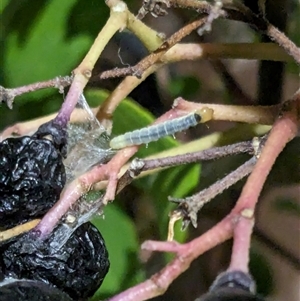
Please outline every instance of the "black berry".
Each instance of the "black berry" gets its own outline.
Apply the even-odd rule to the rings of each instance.
[[[33,218],[40,217],[50,209],[58,199],[66,181],[65,170],[60,153],[56,149],[52,141],[45,139],[39,139],[35,137],[24,136],[17,138],[9,138],[0,143],[0,228],[6,229],[29,220]]]
[[[220,274],[216,279],[210,288],[209,292],[200,298],[196,299],[196,301],[265,301],[259,296],[255,295],[255,285],[254,281],[250,275],[245,273],[241,271],[227,271],[227,272]]]
[[[222,288],[215,291],[206,294],[200,298],[199,298],[194,301],[264,301],[262,298],[251,293],[243,291],[243,290],[235,288]]]
[[[108,253],[103,239],[97,228],[90,223],[86,223],[81,226],[75,231],[61,248],[57,249],[56,241],[53,238],[53,233],[50,238],[44,241],[40,241],[31,237],[31,233],[23,235],[14,242],[10,242],[0,247],[0,253],[2,253],[2,269],[5,276],[20,279],[27,279],[40,281],[51,284],[63,291],[76,300],[92,296],[99,287],[108,271],[109,267]]]
[[[49,285],[42,282],[26,280],[17,280],[15,281],[9,281],[6,283],[0,283],[0,301],[59,301],[73,301],[68,295]]]
[[[55,147],[65,159],[67,152],[67,141],[68,137],[67,130],[67,124],[64,122],[59,122],[58,120],[54,119],[43,124],[39,127],[37,131],[34,135],[34,137],[39,138],[43,138],[47,136],[51,136],[53,143]]]

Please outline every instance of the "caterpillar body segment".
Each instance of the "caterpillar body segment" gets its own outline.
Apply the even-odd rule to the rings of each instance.
[[[110,147],[113,149],[120,149],[128,146],[146,144],[150,142],[156,141],[163,137],[170,135],[174,135],[175,133],[183,131],[193,126],[195,126],[199,123],[206,122],[212,118],[212,109],[204,108],[193,113],[189,114],[182,117],[177,118],[163,122],[164,123],[154,125],[123,134],[114,138],[110,142]]]

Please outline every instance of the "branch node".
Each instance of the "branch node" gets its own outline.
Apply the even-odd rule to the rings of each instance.
[[[149,279],[152,281],[156,288],[157,293],[160,295],[164,294],[167,289],[166,287],[165,287],[161,284],[160,283],[161,279],[159,274],[155,274]]]
[[[135,158],[131,163],[128,171],[131,178],[134,178],[138,176],[142,170],[145,165],[145,162],[142,160],[138,158]]]
[[[14,90],[12,89],[7,89],[2,86],[0,86],[0,103],[5,102],[10,110],[11,109],[13,108],[13,102],[15,97]]]
[[[209,202],[219,194],[249,174],[250,174],[253,169],[256,162],[256,157],[252,157],[251,159],[247,161],[242,165],[224,177],[223,179],[219,180],[207,188],[191,196],[186,198],[180,199],[169,197],[169,200],[175,202],[179,203],[178,210],[182,211],[183,219],[183,229],[185,229],[190,221],[195,228],[197,227],[197,215],[199,211],[205,204]]]
[[[156,17],[163,16],[167,15],[167,11],[166,8],[170,8],[171,6],[170,1],[168,0],[144,0],[143,3],[142,7],[140,9],[137,15],[137,18],[141,20],[142,19],[150,12],[152,16],[156,18]]]
[[[137,78],[137,79],[141,79],[143,74],[143,71],[138,69],[139,68],[132,67],[133,74],[131,74]]]
[[[169,196],[168,200],[175,203],[179,203],[178,207],[176,211],[180,212],[183,219],[182,224],[182,229],[183,231],[187,228],[190,223],[191,222],[194,227],[197,228],[197,215],[198,211],[202,208],[205,203],[206,202],[202,200],[198,200],[197,208],[193,208],[192,204],[193,200],[193,197],[189,197],[184,199],[181,199],[170,197]]]
[[[127,10],[127,5],[123,2],[121,1],[119,2],[115,5],[111,7],[111,10],[114,12],[123,12]]]
[[[246,208],[241,211],[241,216],[248,219],[252,219],[254,215],[254,210],[251,208]]]
[[[58,89],[59,93],[62,94],[64,93],[64,87],[65,87],[71,84],[73,80],[73,76],[57,76],[54,80],[54,88]]]
[[[88,79],[90,79],[92,75],[92,71],[88,69],[83,71],[83,75]]]
[[[261,138],[259,137],[254,137],[252,140],[252,145],[254,153],[254,155],[258,160],[261,154],[261,152],[266,141],[267,134],[266,136],[265,134],[265,136]]]

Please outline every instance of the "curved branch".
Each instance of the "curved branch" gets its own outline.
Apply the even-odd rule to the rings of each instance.
[[[291,102],[285,106],[281,116],[275,123],[252,173],[249,177],[238,201],[230,214],[210,230],[206,233],[190,242],[183,245],[173,242],[159,242],[151,241],[145,242],[142,246],[143,249],[154,251],[172,252],[176,253],[176,258],[163,269],[144,282],[121,293],[108,300],[113,301],[140,301],[149,299],[162,294],[177,277],[188,268],[191,262],[201,254],[228,239],[234,234],[234,243],[231,261],[230,269],[237,269],[247,271],[247,266],[249,257],[250,237],[252,232],[253,222],[253,215],[256,204],[263,185],[277,157],[289,141],[297,134],[299,123],[298,117],[300,110],[300,93],[298,93]]]

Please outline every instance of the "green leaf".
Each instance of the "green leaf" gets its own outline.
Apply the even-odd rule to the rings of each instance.
[[[194,96],[198,92],[200,88],[200,84],[198,80],[194,77],[190,76],[182,76],[171,80],[169,84],[169,91],[173,99],[181,95],[185,95],[186,99]]]
[[[89,35],[94,38],[95,38],[101,28],[102,28],[109,17],[110,11],[108,7],[104,1],[95,1],[77,0],[75,4],[69,14],[67,20],[68,24],[67,35],[68,37],[72,37],[76,35],[80,32]],[[128,5],[135,1],[130,0],[127,0],[124,2]]]
[[[80,34],[71,40],[65,40],[66,20],[72,6],[77,0],[60,1],[62,0],[52,0],[40,12],[32,26],[25,42],[21,46],[18,42],[18,36],[17,32],[11,32],[6,39],[4,55],[5,56],[4,65],[4,73],[6,76],[5,82],[10,86],[18,86],[52,78],[59,75],[70,74],[79,62],[92,41],[89,37]]]
[[[50,1],[48,0],[39,1],[23,0],[21,1],[17,0],[10,0],[8,4],[5,8],[1,17],[1,23],[3,30],[3,35],[6,36],[10,33],[14,32],[17,33],[18,38],[18,42],[21,46],[27,39],[32,27],[39,15],[47,6]]]
[[[0,5],[0,13],[2,14],[3,11],[9,2],[11,0],[1,0]]]
[[[99,295],[109,295],[114,294],[120,290],[125,289],[124,284],[126,279],[127,284],[131,281],[135,283],[142,281],[144,277],[143,273],[139,270],[138,266],[137,253],[139,249],[139,245],[133,223],[129,217],[114,204],[110,204],[104,208],[104,218],[98,216],[93,219],[93,223],[101,232],[105,240],[106,246],[109,252],[110,265],[110,269],[100,289],[96,293],[93,300],[99,300]],[[129,269],[134,269],[134,273],[128,273]]]
[[[77,0],[67,17],[67,24],[68,24],[66,33],[67,37],[74,37],[79,33],[88,35],[92,38],[95,38],[100,30],[105,24],[105,23],[109,17],[110,10],[105,3],[105,1],[95,1]]]

